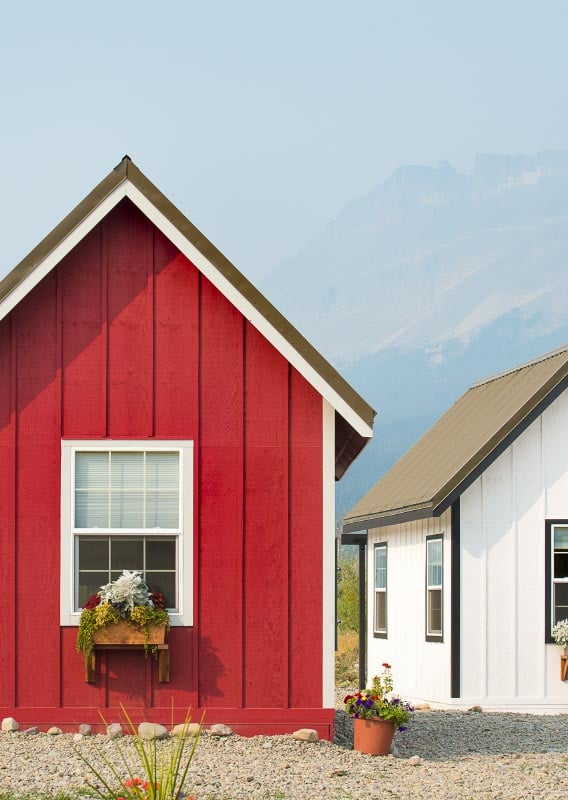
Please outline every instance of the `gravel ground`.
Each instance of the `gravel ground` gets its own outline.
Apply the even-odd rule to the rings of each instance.
[[[407,732],[395,736],[399,757],[390,756],[374,758],[340,748],[327,742],[307,743],[295,741],[290,736],[241,738],[235,735],[224,738],[202,735],[184,788],[198,800],[217,798],[273,798],[277,800],[318,800],[400,798],[416,800],[491,800],[566,800],[568,793],[568,715],[552,716],[431,711],[417,713]],[[71,733],[53,737],[44,734],[1,733],[0,738],[0,790],[23,794],[69,792],[84,785],[89,771],[73,751]],[[131,742],[127,737],[117,743],[99,735],[85,738],[77,744],[78,750],[92,760],[97,749],[112,759],[117,756],[117,747],[131,758],[133,751]],[[409,759],[416,754],[423,762],[414,767]]]

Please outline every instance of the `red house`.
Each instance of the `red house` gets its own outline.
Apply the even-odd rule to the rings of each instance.
[[[371,436],[374,410],[126,157],[0,284],[0,716],[15,716],[21,726],[57,724],[67,730],[79,723],[118,718],[121,703],[138,719],[166,722],[192,708],[194,718],[206,709],[206,723],[225,722],[241,734],[283,733],[308,725],[327,738],[333,731],[334,541],[334,485]],[[86,683],[83,659],[75,650],[79,612],[87,596],[125,569],[138,569],[166,595],[173,625],[169,633],[170,681],[160,682],[156,662],[131,648],[98,653],[94,683]]]

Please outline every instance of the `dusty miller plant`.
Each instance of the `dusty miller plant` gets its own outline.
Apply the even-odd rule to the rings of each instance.
[[[109,603],[117,610],[121,617],[125,618],[135,607],[142,606],[152,606],[148,588],[143,580],[140,572],[124,570],[122,575],[116,580],[101,587],[99,594],[102,603]]]

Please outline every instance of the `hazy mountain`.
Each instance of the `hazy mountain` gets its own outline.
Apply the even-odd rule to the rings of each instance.
[[[478,155],[472,175],[460,175],[446,162],[435,168],[411,166],[401,168],[371,193],[348,204],[318,240],[274,272],[262,287],[271,299],[343,373],[379,411],[375,441],[349,471],[339,487],[338,505],[342,511],[349,507],[473,381],[521,362],[568,342],[568,152],[547,152],[532,156]]]

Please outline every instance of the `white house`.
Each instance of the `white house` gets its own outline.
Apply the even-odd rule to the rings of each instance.
[[[393,666],[396,688],[403,697],[437,706],[467,707],[478,704],[487,709],[559,713],[568,711],[568,683],[561,680],[561,648],[550,638],[553,623],[568,616],[568,346],[519,367],[473,385],[427,433],[381,479],[344,518],[343,543],[359,543],[362,556],[367,549],[367,622],[361,650],[369,668],[360,677],[369,680],[385,660]]]

